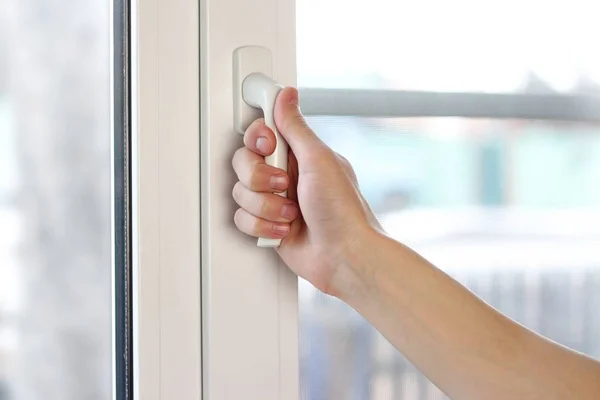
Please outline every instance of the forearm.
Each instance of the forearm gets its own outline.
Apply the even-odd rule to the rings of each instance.
[[[339,296],[363,315],[398,349],[441,389],[454,399],[563,399],[567,398],[588,399],[600,399],[600,364],[590,359],[552,343],[515,323],[486,304],[461,285],[409,249],[390,239],[375,233],[367,234],[362,243],[348,258],[340,284]]]

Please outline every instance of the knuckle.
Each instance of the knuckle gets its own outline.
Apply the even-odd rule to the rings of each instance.
[[[254,217],[249,214],[244,208],[238,208],[234,215],[234,221],[237,228],[241,231],[247,234],[252,235],[256,234],[258,220]]]
[[[339,153],[336,153],[337,156],[341,165],[344,169],[346,173],[350,175],[353,179],[356,179],[356,175],[352,165],[350,161]]]
[[[246,134],[255,132],[261,128],[263,126],[265,126],[264,118],[261,117],[253,121],[246,130]]]
[[[232,158],[232,165],[234,170],[238,176],[243,173],[243,171],[247,168],[248,162],[247,163],[248,158],[248,154],[246,153],[250,150],[244,147],[240,147],[242,148],[237,149],[234,154]]]
[[[232,192],[232,196],[235,201],[239,204],[239,200],[241,195],[241,192],[240,194],[242,188],[241,185],[242,185],[240,181],[238,181],[233,187]]]
[[[240,229],[242,228],[241,221],[242,215],[241,217],[242,212],[243,212],[241,208],[238,208],[234,214],[234,222],[236,226]]]
[[[239,148],[234,152],[231,163],[235,170],[238,164],[242,148]]]
[[[350,163],[347,158],[346,158],[342,155],[338,153],[336,153],[341,162],[343,166],[348,167],[350,167]]]
[[[257,196],[257,198],[255,201],[255,207],[259,216],[268,216],[271,209],[271,206],[269,202],[265,197],[266,196]]]
[[[262,178],[260,172],[256,166],[255,166],[250,170],[248,178],[248,188],[253,191],[260,190],[261,186]]]
[[[258,234],[259,232],[260,225],[260,221],[258,218],[254,217],[250,217],[248,221],[248,229],[250,233],[254,234]]]

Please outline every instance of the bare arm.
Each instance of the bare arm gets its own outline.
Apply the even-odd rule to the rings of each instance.
[[[275,111],[276,123],[292,149],[288,173],[265,165],[263,156],[273,153],[275,142],[274,134],[259,120],[247,130],[244,139],[245,147],[235,153],[233,165],[239,179],[233,190],[233,197],[240,206],[235,215],[235,223],[242,232],[259,237],[284,238],[277,252],[292,270],[321,290],[342,299],[368,319],[383,335],[443,391],[455,400],[508,399],[600,399],[600,363],[556,344],[520,326],[486,304],[461,285],[408,248],[386,236],[359,190],[353,170],[347,161],[327,147],[306,124],[298,108],[297,90],[287,87],[279,95]],[[271,192],[287,190],[290,196],[287,200]]]
[[[362,241],[364,248],[351,253],[347,259],[346,265],[353,280],[349,290],[341,290],[340,297],[367,318],[397,348],[431,380],[453,399],[600,399],[600,363],[548,340],[519,325],[492,308],[450,277],[404,246],[378,233],[370,233]]]

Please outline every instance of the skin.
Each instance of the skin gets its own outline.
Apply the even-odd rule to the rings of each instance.
[[[278,97],[275,109],[276,124],[291,147],[288,173],[265,164],[264,157],[274,151],[276,140],[271,130],[259,119],[249,127],[244,137],[245,146],[235,153],[232,163],[239,179],[233,190],[233,198],[240,207],[233,217],[238,229],[249,235],[284,239],[277,251],[289,268],[320,290],[343,300],[367,319],[402,353],[434,383],[452,399],[544,399],[600,399],[600,363],[542,337],[511,320],[488,305],[464,287],[409,248],[387,236],[361,194],[351,165],[322,142],[306,123],[298,106],[298,94],[295,88],[285,88]],[[272,193],[287,190],[289,198],[285,199]]]

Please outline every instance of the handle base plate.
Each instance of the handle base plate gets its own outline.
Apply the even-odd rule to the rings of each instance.
[[[251,123],[262,116],[261,110],[250,106],[244,101],[242,93],[243,80],[249,75],[253,73],[261,73],[272,79],[272,58],[271,51],[267,48],[259,46],[244,46],[236,49],[233,54],[233,126],[235,131],[242,136]]]

